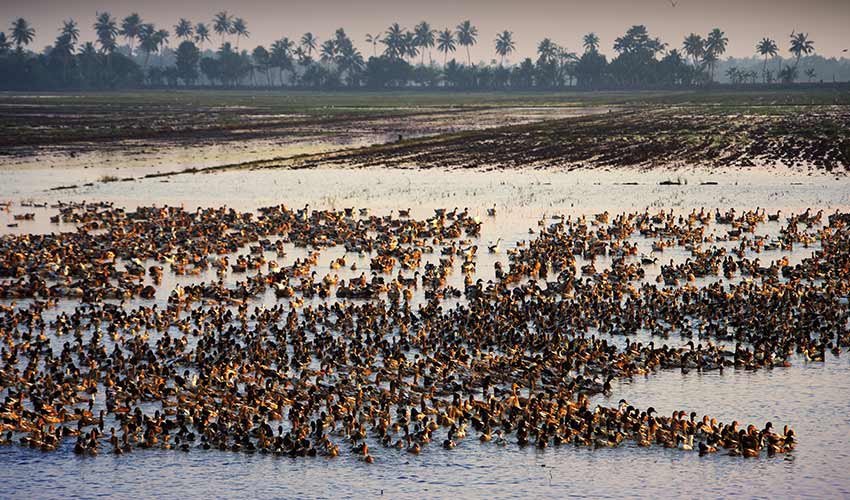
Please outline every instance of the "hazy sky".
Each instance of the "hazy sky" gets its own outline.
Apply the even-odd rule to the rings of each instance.
[[[0,0],[0,26],[7,31],[13,19],[22,16],[28,19],[38,31],[32,48],[39,49],[53,42],[62,19],[73,18],[82,26],[82,40],[93,40],[91,25],[97,11],[107,11],[120,18],[133,11],[138,11],[144,20],[173,31],[177,18],[185,17],[193,21],[209,21],[215,12],[225,10],[246,20],[252,38],[240,48],[252,48],[258,44],[268,44],[284,35],[297,40],[304,31],[311,31],[322,40],[342,25],[366,57],[372,54],[372,48],[363,40],[366,33],[381,32],[394,20],[409,28],[424,18],[436,29],[455,26],[464,19],[470,19],[479,29],[478,43],[472,50],[473,61],[494,59],[493,40],[497,32],[506,29],[513,31],[518,50],[509,60],[533,55],[536,44],[542,37],[548,37],[574,51],[581,50],[581,35],[594,30],[602,40],[602,52],[611,54],[613,40],[632,24],[645,24],[653,35],[659,36],[673,47],[679,47],[684,36],[691,32],[704,34],[714,27],[724,29],[730,41],[727,56],[750,56],[757,41],[764,35],[776,39],[787,57],[787,40],[792,30],[808,32],[814,41],[817,53],[827,56],[850,56],[844,49],[850,48],[850,0],[678,0],[675,7],[667,0],[258,0]],[[455,55],[460,59],[466,55],[459,50]],[[219,45],[219,37],[213,37],[214,45]],[[434,58],[441,59],[435,50]]]

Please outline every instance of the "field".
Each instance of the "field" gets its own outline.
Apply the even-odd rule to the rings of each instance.
[[[497,168],[666,167],[689,166],[728,167],[778,166],[843,173],[850,164],[850,117],[846,111],[850,92],[820,91],[732,92],[624,92],[506,93],[362,92],[340,93],[290,92],[136,92],[47,95],[0,94],[0,166],[47,165],[54,167],[99,166],[102,152],[116,153],[118,166],[161,166],[142,175],[239,167],[309,167],[326,164],[355,166]],[[210,158],[208,145],[217,147]]]

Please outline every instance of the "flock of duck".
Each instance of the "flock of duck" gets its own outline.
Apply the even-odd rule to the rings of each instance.
[[[492,445],[613,447],[630,445],[752,457],[792,451],[797,441],[792,428],[726,422],[682,410],[666,415],[621,401],[614,407],[590,402],[612,395],[615,381],[667,371],[758,370],[789,366],[793,359],[816,363],[850,346],[847,299],[850,288],[850,213],[767,214],[763,211],[641,212],[544,219],[495,266],[493,278],[485,281],[476,267],[482,221],[465,210],[440,210],[420,221],[403,210],[398,217],[369,215],[368,211],[292,209],[278,205],[247,214],[226,208],[187,210],[175,207],[141,207],[131,212],[107,203],[60,203],[50,223],[73,225],[73,229],[45,234],[5,234],[0,239],[0,441],[51,451],[71,449],[77,454],[128,453],[138,449],[209,449],[301,456],[336,456],[343,450],[372,463],[371,445],[419,453],[434,445],[449,449],[468,438]],[[797,246],[812,247],[811,255],[792,265],[781,253]],[[319,255],[333,246],[346,251],[319,270]],[[758,226],[771,220],[782,226],[776,237],[759,234]],[[658,264],[673,249],[688,258]],[[652,255],[640,254],[643,245],[651,245]],[[486,251],[501,252],[499,241]]]

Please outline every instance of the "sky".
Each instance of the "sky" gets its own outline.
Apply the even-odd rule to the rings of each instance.
[[[705,34],[713,28],[720,27],[730,38],[726,56],[742,57],[753,56],[756,42],[766,35],[777,40],[786,58],[789,35],[793,30],[807,32],[815,42],[816,52],[827,57],[850,57],[844,50],[850,48],[850,0],[441,0],[229,0],[0,0],[0,29],[10,30],[11,21],[18,17],[25,17],[36,28],[36,38],[31,47],[36,51],[53,42],[63,19],[73,18],[82,26],[81,41],[94,40],[92,25],[96,12],[107,11],[119,18],[136,11],[144,20],[171,31],[179,18],[208,22],[216,12],[223,10],[246,20],[251,38],[241,43],[241,49],[250,49],[259,44],[267,45],[284,36],[297,40],[305,31],[311,31],[322,41],[342,26],[365,56],[372,56],[372,47],[364,41],[365,33],[381,33],[392,21],[410,29],[421,20],[428,20],[434,29],[451,28],[468,18],[479,30],[478,43],[471,50],[473,62],[494,60],[493,41],[497,32],[512,30],[517,50],[508,60],[514,62],[534,55],[537,42],[545,36],[573,51],[581,51],[581,35],[593,31],[601,38],[603,53],[612,54],[613,40],[633,24],[645,24],[653,36],[658,36],[672,48],[681,46],[682,39],[690,32]],[[465,59],[465,52],[457,51],[456,58]],[[219,37],[212,37],[215,47],[220,43]],[[439,61],[443,58],[434,51],[433,57]]]

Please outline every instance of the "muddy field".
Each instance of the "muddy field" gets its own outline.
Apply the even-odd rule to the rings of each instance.
[[[329,163],[356,166],[374,165],[398,168],[436,168],[523,168],[690,167],[749,167],[782,166],[805,170],[823,170],[844,174],[850,165],[850,113],[846,108],[829,106],[790,111],[774,109],[769,113],[732,113],[694,107],[679,107],[621,111],[605,114],[464,133],[327,154],[296,162],[297,166],[306,167]]]
[[[773,165],[843,171],[848,164],[848,92],[828,91],[777,92],[483,93],[386,92],[382,93],[240,92],[169,92],[49,94],[0,94],[0,168],[138,168],[137,172],[117,172],[103,177],[129,178],[142,175],[238,166],[310,167],[323,164],[437,167],[641,167],[690,165],[743,167]]]

